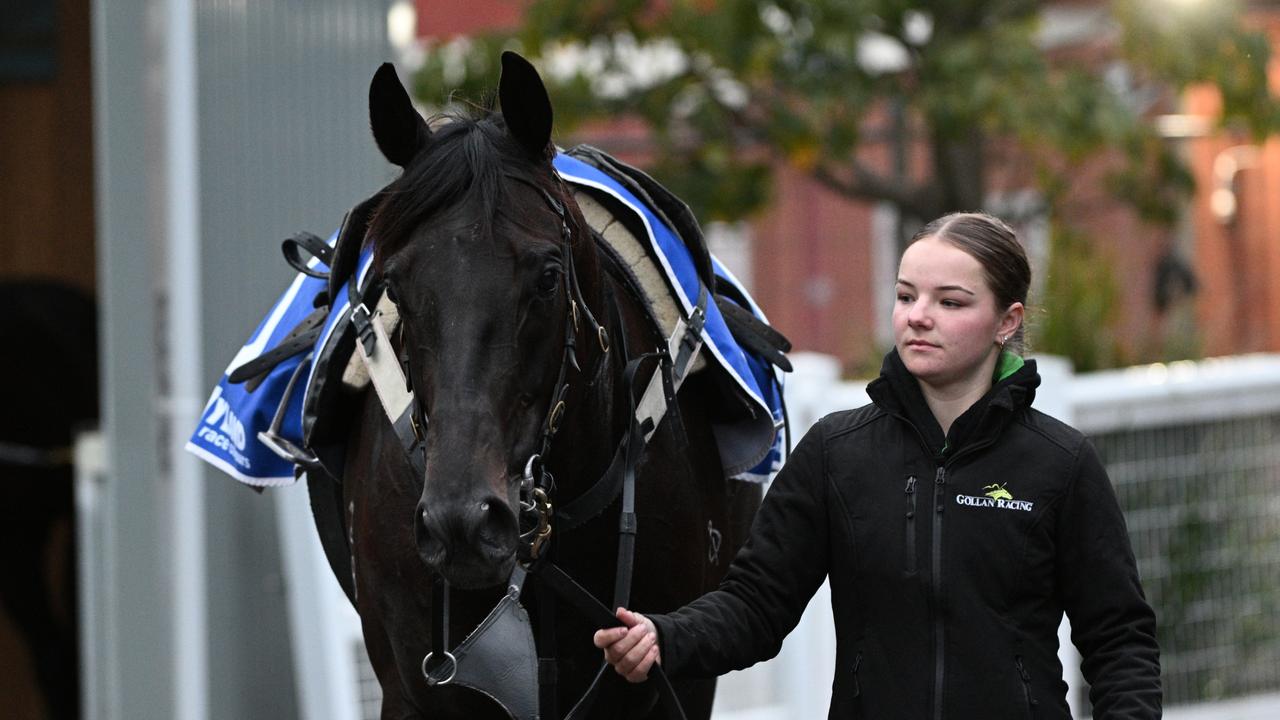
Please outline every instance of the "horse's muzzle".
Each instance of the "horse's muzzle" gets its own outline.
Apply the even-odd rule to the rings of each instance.
[[[462,589],[488,587],[506,582],[515,560],[518,541],[518,524],[516,516],[505,500],[495,495],[476,500],[428,503],[424,498],[416,507],[414,524],[416,544],[420,556],[430,569],[442,575],[452,585]]]

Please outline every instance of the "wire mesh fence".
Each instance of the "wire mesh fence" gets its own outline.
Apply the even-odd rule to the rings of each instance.
[[[1108,469],[1126,518],[1145,591],[1157,613],[1166,705],[1186,705],[1280,690],[1280,413],[1267,414],[1116,430],[1094,435],[1094,441]]]
[[[1211,361],[1179,369],[1185,377],[1151,368],[1055,378],[1036,405],[1068,419],[1090,435],[1106,465],[1124,513],[1146,593],[1157,614],[1166,707],[1175,708],[1166,715],[1184,720],[1275,718],[1280,707],[1280,357]],[[766,720],[795,717],[819,717],[826,709],[834,652],[829,605],[825,596],[816,599],[776,660],[722,678],[714,716],[722,720]],[[789,391],[793,419],[801,429],[826,412],[867,402],[861,383],[840,382],[831,367],[814,382],[792,382]],[[377,717],[380,692],[362,648],[356,647],[363,717]],[[1077,717],[1088,716],[1085,700]]]

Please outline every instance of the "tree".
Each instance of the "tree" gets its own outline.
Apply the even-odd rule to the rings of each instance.
[[[732,220],[757,209],[767,198],[772,166],[787,162],[847,198],[892,203],[908,228],[949,211],[983,208],[992,190],[1016,179],[1036,186],[1045,205],[1030,211],[1070,224],[1059,203],[1074,189],[1075,169],[1106,156],[1105,190],[1153,223],[1171,224],[1194,183],[1174,147],[1157,132],[1152,118],[1175,108],[1178,92],[1194,83],[1212,83],[1222,91],[1222,124],[1260,137],[1280,127],[1280,105],[1267,88],[1268,40],[1243,28],[1238,0],[1115,0],[1098,3],[1101,34],[1065,47],[1054,44],[1045,15],[1052,4],[1021,0],[532,0],[519,32],[487,34],[430,51],[415,81],[418,98],[441,98],[454,89],[471,98],[495,82],[498,50],[512,46],[539,61],[552,89],[560,131],[584,121],[628,115],[643,119],[652,133],[655,171],[703,217]]]

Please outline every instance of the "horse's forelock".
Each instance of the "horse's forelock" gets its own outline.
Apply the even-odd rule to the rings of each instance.
[[[386,188],[384,201],[375,210],[366,236],[375,246],[375,268],[381,269],[385,260],[409,242],[415,228],[432,217],[464,204],[475,211],[476,233],[486,236],[492,232],[492,221],[502,213],[507,200],[508,176],[515,176],[539,187],[548,186],[547,181],[538,181],[537,165],[507,133],[500,115],[490,113],[480,117],[450,116],[447,122],[434,122],[431,140],[401,175]]]

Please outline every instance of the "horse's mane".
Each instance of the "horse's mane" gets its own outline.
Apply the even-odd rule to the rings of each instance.
[[[414,228],[441,212],[465,202],[474,212],[475,226],[472,232],[482,237],[490,235],[495,220],[501,216],[511,217],[507,194],[508,178],[514,177],[558,195],[560,191],[550,186],[547,174],[538,172],[538,161],[508,133],[501,114],[477,108],[469,115],[451,113],[433,117],[429,124],[434,128],[429,140],[399,177],[382,191],[383,198],[373,212],[366,237],[375,247],[375,267],[381,268],[383,261],[407,243]]]

